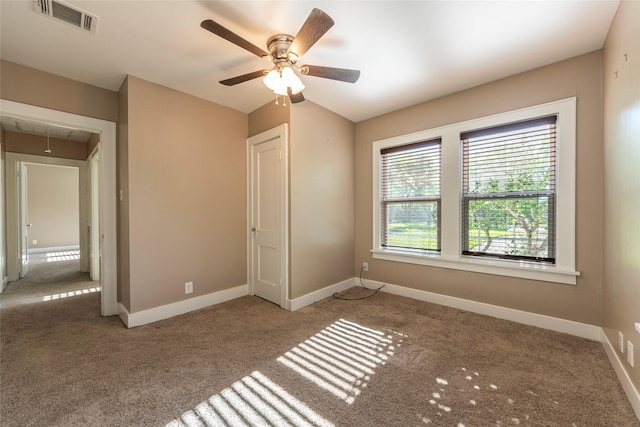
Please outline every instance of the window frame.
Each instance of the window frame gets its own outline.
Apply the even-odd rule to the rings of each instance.
[[[580,273],[575,270],[576,119],[576,97],[560,100],[408,134],[374,141],[372,145],[373,153],[373,245],[371,252],[374,259],[431,266],[574,285]],[[556,133],[556,260],[555,265],[515,260],[462,256],[462,143],[460,137],[463,133],[525,120],[557,114]],[[381,246],[381,211],[380,207],[381,149],[441,138],[441,219],[440,223],[441,253],[419,253],[394,249],[386,249]]]
[[[442,141],[439,139],[420,141],[413,144],[405,144],[393,147],[386,147],[380,150],[381,162],[381,172],[380,176],[381,188],[381,197],[385,192],[383,183],[385,178],[383,157],[390,152],[402,153],[417,148],[425,148],[430,149],[433,147],[437,147],[437,158],[440,163],[438,166],[438,195],[411,196],[390,198],[380,197],[380,237],[380,246],[385,249],[394,250],[407,251],[419,253],[425,252],[434,253],[439,253],[441,249],[441,233],[440,229],[441,215],[441,153]],[[389,231],[383,232],[383,225],[387,225],[387,217],[388,207],[397,204],[416,203],[433,202],[436,204],[437,219],[437,241],[436,248],[414,248],[389,245]],[[387,183],[393,181],[387,176]]]
[[[462,216],[462,256],[496,258],[518,260],[522,260],[526,262],[538,262],[555,265],[555,257],[556,227],[555,221],[556,189],[556,128],[557,114],[544,117],[481,129],[460,135],[462,147]],[[471,251],[468,245],[470,221],[469,217],[470,205],[477,201],[503,201],[528,199],[532,200],[546,198],[546,212],[548,216],[547,230],[548,240],[553,242],[547,245],[548,252],[547,257],[536,257],[528,255],[491,252]],[[516,148],[512,138],[525,137],[524,134],[536,133],[536,138],[540,137],[542,132],[549,137],[547,147],[552,148],[546,161],[547,166],[554,172],[550,177],[548,189],[488,192],[481,193],[471,190],[471,184],[469,176],[479,168],[495,166],[497,162],[504,159],[503,155],[505,147]],[[505,143],[499,153],[487,154],[488,149],[486,137],[494,140],[506,132],[510,135],[508,139],[513,142],[498,141],[497,144]],[[480,149],[485,150],[482,159],[485,163],[472,165],[471,152],[479,153]],[[529,150],[531,146],[518,146],[519,149]],[[552,126],[544,130],[540,130],[540,126]],[[478,163],[481,158],[479,154],[474,158]],[[522,151],[519,151],[516,157],[522,156]],[[538,126],[538,131],[531,131]],[[536,144],[541,140],[535,139]]]

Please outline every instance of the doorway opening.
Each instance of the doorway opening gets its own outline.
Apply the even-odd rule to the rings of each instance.
[[[80,263],[80,241],[81,227],[80,216],[79,167],[63,166],[22,162],[20,169],[25,182],[19,185],[24,188],[20,195],[20,220],[23,227],[21,238],[23,242],[22,247],[20,277],[25,277],[29,268],[35,265],[48,269],[52,278],[57,271],[55,267],[64,262],[76,271],[82,271]]]
[[[9,283],[6,298],[22,300],[26,303],[41,301],[45,298],[56,299],[61,295],[93,289],[100,291],[101,283],[91,281],[89,253],[91,247],[99,247],[100,241],[92,241],[90,226],[91,209],[89,160],[83,161],[59,158],[48,158],[11,152],[6,152],[7,181],[6,203],[7,207],[7,251],[9,262],[7,268]]]
[[[90,159],[74,160],[6,152],[5,158],[6,212],[6,221],[7,227],[5,235],[6,245],[6,276],[3,283],[18,279],[21,259],[21,239],[18,227],[18,199],[14,193],[18,190],[17,179],[17,171],[21,162],[54,164],[66,166],[78,166],[80,178],[79,190],[81,197],[86,197],[85,203],[80,202],[79,212],[81,224],[79,237],[80,243],[80,268],[89,271],[91,264],[97,267],[96,275],[100,284],[100,311],[103,316],[118,314],[117,291],[116,208],[116,127],[114,122],[82,116],[0,99],[0,111],[4,115],[28,121],[39,122],[54,126],[90,132],[99,136],[99,150],[93,151]],[[99,215],[91,217],[91,187],[93,187],[93,205],[97,204]],[[89,243],[93,238],[95,243],[92,245],[94,261],[90,263],[91,253]],[[95,174],[93,182],[91,178],[91,174]]]

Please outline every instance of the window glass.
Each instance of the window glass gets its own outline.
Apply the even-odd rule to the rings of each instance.
[[[488,256],[551,263],[555,262],[555,131],[556,116],[538,119],[461,134],[463,159],[463,188],[462,209],[463,217],[462,254],[474,256]]]
[[[387,248],[400,248],[414,250],[440,251],[440,234],[439,230],[440,204],[440,139],[381,150],[381,228],[381,246]]]

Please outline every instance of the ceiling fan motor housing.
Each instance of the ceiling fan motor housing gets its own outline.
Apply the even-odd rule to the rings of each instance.
[[[288,62],[294,65],[298,58],[296,54],[292,52],[287,52],[294,38],[293,36],[285,34],[277,34],[270,37],[267,42],[267,45],[271,61],[276,65],[284,61]]]

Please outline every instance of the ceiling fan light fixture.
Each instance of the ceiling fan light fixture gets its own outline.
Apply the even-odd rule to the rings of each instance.
[[[295,80],[291,86],[290,85],[292,94],[297,94],[303,91],[305,87],[305,86],[297,76],[294,76]]]
[[[301,92],[305,87],[303,83],[290,66],[285,66],[280,69],[274,68],[263,78],[263,83],[277,95],[288,95],[288,89],[291,88],[291,93],[296,94]]]
[[[291,92],[294,94],[301,92],[305,87],[300,78],[296,75],[291,67],[285,67],[282,71],[282,79],[284,82],[285,87],[291,88]]]
[[[287,95],[287,87],[282,80],[281,80],[279,85],[272,91],[277,95],[283,95],[283,96]]]
[[[274,68],[263,78],[263,82],[270,90],[275,91],[278,87],[280,84],[281,77],[280,76],[280,72]]]

